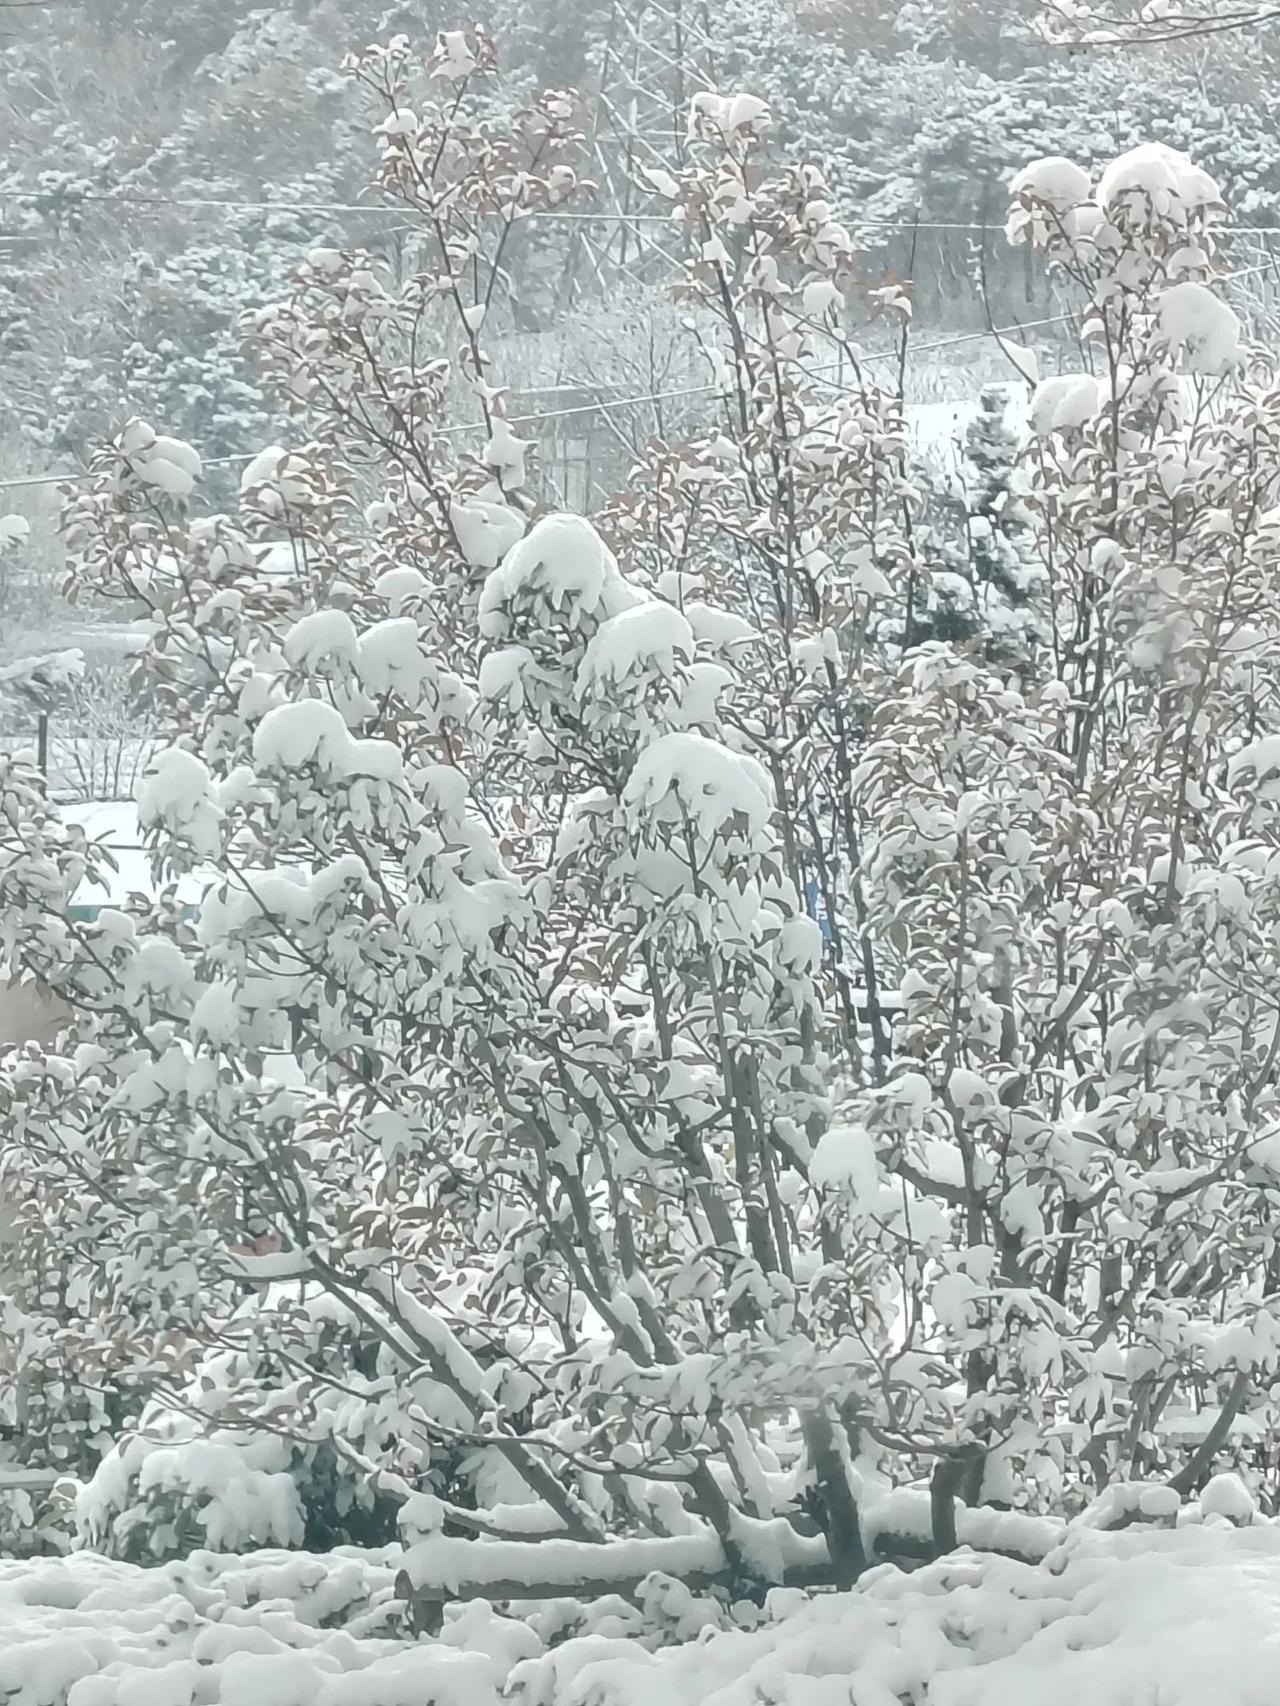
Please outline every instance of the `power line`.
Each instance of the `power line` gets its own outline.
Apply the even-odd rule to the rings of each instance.
[[[525,415],[506,417],[506,425],[527,426],[590,413],[610,412],[651,403],[714,393],[717,386],[704,384],[696,386],[590,403]],[[82,484],[92,476],[86,471],[59,474],[47,474],[0,481],[0,490],[14,490],[53,486]],[[262,452],[258,450],[201,459],[202,468],[237,465],[251,461]],[[443,428],[438,436],[453,437],[486,432],[484,422],[473,422]]]
[[[102,206],[120,205],[134,207],[274,214],[336,214],[404,217],[414,211],[411,205],[326,202],[244,200],[146,195],[123,192],[101,193],[89,192],[67,197],[60,210],[71,211],[83,204]],[[541,220],[598,222],[629,221],[639,217],[647,221],[669,222],[667,216],[550,209],[531,209],[523,215],[516,209],[516,217]],[[6,192],[2,199],[37,202],[50,199],[45,192]]]
[[[68,197],[65,206],[69,211],[82,204],[109,205],[270,214],[331,214],[403,217],[414,210],[410,206],[341,202],[268,201],[150,195],[127,192],[90,192]],[[847,222],[855,228],[1003,234],[1007,227],[1002,223],[850,215]],[[549,209],[533,209],[516,217],[551,222],[675,224],[672,215]],[[1212,227],[1213,232],[1225,235],[1280,235],[1280,224],[1252,225],[1222,224]],[[49,200],[48,191],[6,191],[3,199],[19,202]],[[4,235],[17,238],[29,233],[17,232]]]
[[[706,383],[670,390],[597,401],[507,418],[507,424],[514,427],[543,424],[549,421],[618,411],[647,404],[714,395],[722,389],[718,385]],[[1074,315],[1067,313],[1013,327],[962,334],[912,347],[912,354],[922,354],[967,342],[993,337],[999,338],[1072,319]],[[15,490],[83,483],[91,476],[86,471],[61,474],[47,474],[0,481],[0,490]],[[252,461],[260,450],[202,459],[202,467],[232,466]],[[476,422],[442,428],[439,437],[453,437],[481,433],[486,430],[484,423]],[[857,358],[864,363],[897,358],[896,350],[869,352]],[[827,379],[840,377],[840,370],[826,369],[812,376]]]

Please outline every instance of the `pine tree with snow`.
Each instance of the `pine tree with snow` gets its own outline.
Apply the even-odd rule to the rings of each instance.
[[[1032,521],[1019,490],[1019,439],[1010,422],[1010,394],[1004,387],[985,387],[979,394],[977,411],[965,434],[966,527],[971,573],[982,609],[982,621],[991,655],[1002,661],[1024,661],[1032,648],[1044,639],[1046,574],[1035,553]]]
[[[922,573],[921,593],[913,613],[912,640],[967,644],[1000,667],[1025,667],[1035,648],[1046,640],[1048,611],[1044,568],[1036,553],[1033,522],[1020,495],[1020,443],[1010,418],[1014,406],[1008,388],[988,385],[979,394],[975,411],[957,442],[914,456],[911,474],[916,495],[917,537]]]

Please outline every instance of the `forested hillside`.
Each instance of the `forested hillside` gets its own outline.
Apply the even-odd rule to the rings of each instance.
[[[237,316],[278,292],[303,242],[366,243],[395,258],[412,238],[402,219],[325,209],[363,201],[362,104],[338,69],[344,53],[397,29],[428,38],[453,20],[438,1],[394,8],[371,0],[306,0],[271,8],[227,0],[79,0],[74,4],[7,12],[0,52],[0,385],[6,471],[78,464],[97,435],[135,410],[197,438],[208,457],[238,451],[274,427],[272,408],[236,353]],[[919,324],[931,334],[1046,314],[1044,283],[990,233],[963,227],[1001,223],[1004,187],[1023,159],[1050,152],[1101,162],[1152,136],[1187,152],[1217,176],[1239,225],[1280,227],[1280,161],[1274,144],[1280,49],[1252,34],[1123,51],[1047,49],[1025,17],[992,0],[864,5],[785,0],[664,0],[661,5],[494,0],[473,9],[498,40],[507,102],[539,84],[581,89],[590,125],[614,172],[590,206],[616,213],[620,182],[680,139],[686,98],[697,86],[749,87],[771,102],[784,149],[826,162],[844,216],[857,229],[868,284],[885,268],[914,281]],[[598,270],[565,228],[540,277],[521,282],[533,339],[589,341],[626,285],[615,265]],[[514,382],[544,383],[564,364],[535,343],[506,364]],[[1228,244],[1231,259],[1264,260],[1278,238],[1267,231]],[[649,271],[646,313],[660,316],[663,280]],[[591,247],[608,242],[608,226],[585,233]]]

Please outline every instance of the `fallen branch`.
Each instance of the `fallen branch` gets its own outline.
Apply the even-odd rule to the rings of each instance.
[[[0,1490],[45,1491],[52,1489],[63,1476],[64,1472],[50,1469],[34,1468],[18,1465],[0,1464]]]
[[[413,1607],[415,1627],[429,1631],[437,1627],[445,1604],[474,1599],[531,1601],[565,1597],[592,1599],[615,1594],[630,1598],[651,1574],[668,1575],[695,1589],[742,1587],[742,1574],[731,1569],[716,1535],[706,1531],[685,1537],[619,1539],[590,1545],[564,1539],[487,1541],[434,1534],[409,1550],[396,1590]],[[861,1514],[868,1562],[930,1561],[941,1554],[934,1541],[930,1493],[905,1488],[877,1501]],[[1058,1545],[1066,1532],[1064,1523],[987,1508],[960,1507],[955,1512],[956,1545],[1037,1564]],[[837,1586],[837,1574],[824,1540],[791,1531],[784,1546],[778,1544],[778,1525],[769,1522],[771,1549],[760,1553],[759,1585],[807,1587]],[[750,1557],[750,1523],[743,1519],[744,1551]]]

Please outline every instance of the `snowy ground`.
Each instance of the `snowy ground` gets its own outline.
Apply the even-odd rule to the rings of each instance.
[[[1280,1530],[1270,1526],[1237,1530],[1225,1525],[1156,1532],[1141,1528],[1105,1536],[1082,1531],[1039,1568],[1002,1559],[953,1558],[908,1577],[885,1569],[860,1594],[813,1600],[775,1630],[720,1635],[703,1644],[662,1652],[649,1662],[603,1663],[562,1682],[554,1706],[648,1706],[655,1697],[676,1706],[748,1706],[766,1699],[791,1706],[895,1706],[905,1699],[926,1706],[1273,1706],[1280,1697]],[[546,1662],[565,1672],[573,1660],[556,1655]]]
[[[1223,1476],[1170,1527],[1141,1524],[1111,1534],[1080,1522],[1040,1566],[962,1553],[910,1575],[885,1567],[853,1594],[812,1597],[778,1590],[763,1613],[742,1607],[738,1627],[716,1627],[707,1603],[676,1582],[655,1583],[643,1598],[677,1644],[661,1646],[637,1633],[638,1613],[617,1599],[582,1615],[564,1603],[527,1608],[525,1618],[501,1616],[481,1602],[450,1608],[441,1638],[408,1638],[395,1589],[399,1552],[196,1554],[184,1562],[145,1570],[82,1552],[63,1559],[0,1564],[0,1688],[13,1706],[493,1706],[504,1698],[526,1706],[723,1706],[1215,1706],[1273,1706],[1280,1697],[1280,1524],[1258,1517],[1239,1482]],[[1149,1489],[1142,1502],[1153,1517],[1169,1505],[1168,1489]]]
[[[150,852],[144,846],[135,805],[130,801],[78,801],[60,807],[65,821],[82,825],[88,838],[105,847],[117,869],[104,872],[107,883],[83,882],[72,900],[76,910],[124,906],[131,894],[153,895],[158,891],[152,873]],[[178,897],[184,905],[197,906],[210,878],[195,874],[182,877],[177,884]]]

